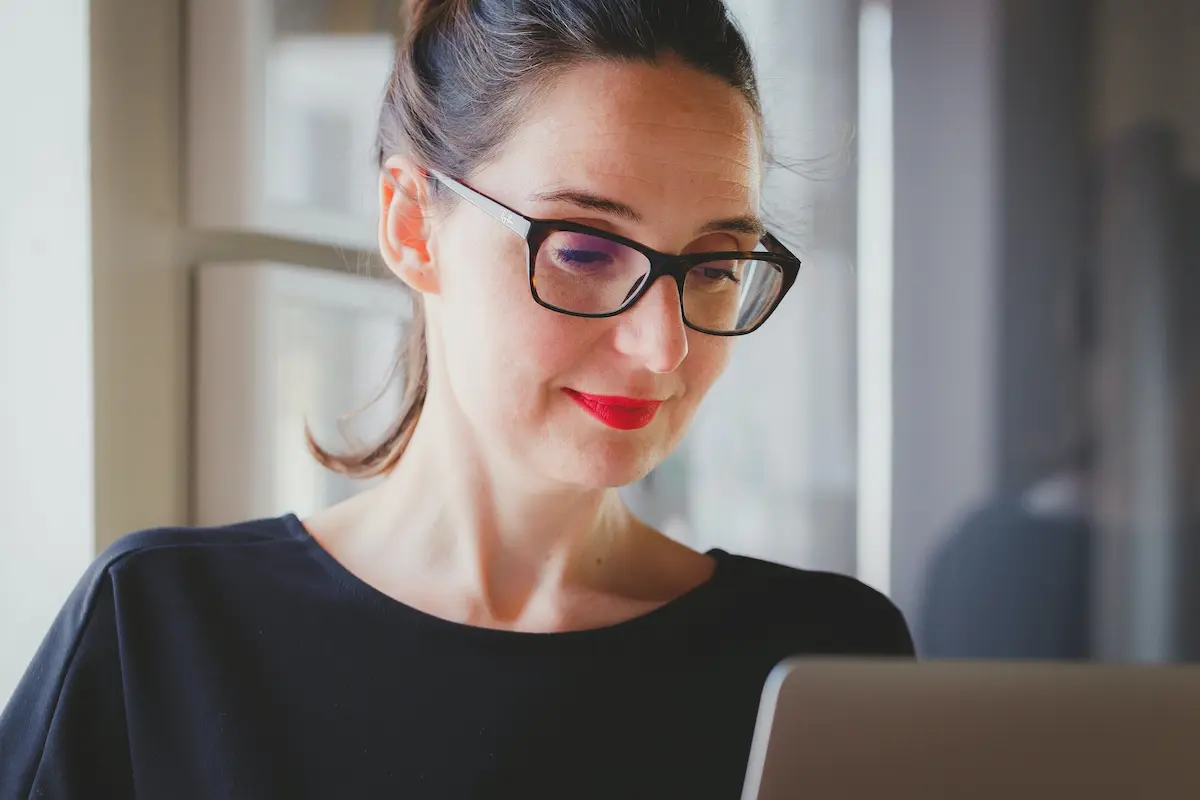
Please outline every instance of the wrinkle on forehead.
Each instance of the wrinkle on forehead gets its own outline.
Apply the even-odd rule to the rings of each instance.
[[[564,121],[552,117],[534,122],[521,131],[530,140],[540,140],[544,145],[579,142],[581,132],[587,137],[597,137],[604,141],[615,139],[622,143],[632,145],[628,150],[604,145],[577,152],[589,156],[605,154],[613,154],[621,157],[638,156],[654,159],[650,151],[657,149],[654,145],[665,140],[663,134],[698,134],[712,142],[693,142],[687,150],[673,150],[674,154],[723,161],[739,169],[748,170],[757,168],[762,156],[757,139],[750,130],[713,130],[682,124],[636,119],[625,119],[616,124]]]
[[[588,64],[562,74],[555,87],[542,94],[493,164],[495,187],[511,186],[513,198],[558,189],[590,190],[642,210],[644,214],[656,213],[666,203],[676,210],[675,223],[684,228],[683,217],[729,218],[757,210],[764,160],[758,118],[740,92],[717,79],[684,66],[624,64]]]
[[[605,157],[617,159],[640,158],[655,163],[672,166],[688,172],[706,172],[703,168],[693,166],[689,164],[677,164],[671,159],[646,153],[607,147],[568,151],[563,155],[572,156],[579,156],[590,159],[598,159]],[[674,151],[677,156],[692,156],[704,162],[721,162],[739,171],[751,172],[759,169],[759,162],[748,152],[741,158],[719,153],[687,149]]]
[[[743,169],[761,158],[760,122],[742,93],[715,77],[670,59],[658,64],[592,62],[564,72],[532,108],[517,132],[520,139],[542,139],[544,144],[615,138],[623,143],[650,145],[674,138],[688,139],[691,146],[704,151],[704,156],[732,158]]]
[[[703,187],[707,195],[735,202],[755,203],[759,190],[757,181],[760,173],[753,164],[730,163],[737,169],[715,169],[705,163],[706,154],[688,152],[699,160],[695,163],[655,156],[638,156],[635,163],[630,163],[630,153],[618,152],[616,159],[597,158],[597,151],[573,151],[565,161],[570,166],[566,173],[547,175],[552,184],[578,182],[588,182],[607,178],[622,182],[632,182],[652,188],[657,191],[664,188],[663,174],[672,173],[676,178],[689,177],[688,183],[697,188]],[[653,163],[659,169],[653,170],[644,168]]]
[[[697,199],[717,199],[728,202],[752,204],[757,195],[757,191],[751,182],[728,179],[717,179],[706,187],[709,191]],[[624,172],[588,171],[585,179],[612,178],[625,182],[636,182],[657,191],[663,189],[663,182],[645,174]]]

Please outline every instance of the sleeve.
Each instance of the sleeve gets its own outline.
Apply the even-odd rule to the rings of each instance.
[[[871,605],[875,606],[871,613],[872,624],[864,626],[874,631],[869,649],[875,655],[909,658],[916,658],[916,649],[910,629],[902,612],[888,597],[872,590]]]
[[[916,648],[905,616],[896,604],[885,594],[852,577],[840,575],[827,575],[839,585],[837,592],[829,595],[830,600],[840,598],[831,604],[840,609],[837,642],[834,646],[836,652],[849,656],[912,658],[916,657]]]
[[[47,798],[70,800],[77,798],[133,798],[134,792],[126,722],[114,597],[106,563],[97,562],[82,579],[58,615],[0,718],[0,799]]]

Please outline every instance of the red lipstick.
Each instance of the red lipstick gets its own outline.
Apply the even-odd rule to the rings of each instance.
[[[633,430],[646,427],[654,418],[663,401],[616,396],[587,394],[570,389],[562,390],[575,401],[581,408],[606,425],[619,430]]]

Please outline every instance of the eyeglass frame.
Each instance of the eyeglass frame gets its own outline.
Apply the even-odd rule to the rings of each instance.
[[[527,253],[527,270],[531,296],[541,306],[557,313],[584,318],[611,318],[629,310],[664,276],[672,278],[678,288],[682,320],[687,327],[701,333],[717,336],[742,336],[756,331],[771,317],[797,278],[803,263],[769,232],[763,233],[759,243],[767,250],[751,251],[720,251],[690,254],[670,254],[661,252],[621,235],[589,226],[564,220],[528,217],[462,182],[430,169],[425,175],[433,178],[478,209],[489,215],[525,241]],[[553,233],[561,231],[590,235],[629,247],[646,257],[650,266],[639,287],[616,310],[598,313],[572,311],[555,306],[542,299],[537,292],[534,277],[537,256],[546,239]],[[685,276],[695,267],[708,262],[723,260],[750,260],[765,261],[779,267],[783,277],[778,295],[758,322],[749,329],[736,331],[720,331],[703,328],[689,322],[684,307]]]

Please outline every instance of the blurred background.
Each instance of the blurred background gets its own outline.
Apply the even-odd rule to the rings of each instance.
[[[757,55],[774,161],[766,197],[772,226],[806,261],[800,280],[770,324],[744,341],[679,452],[625,495],[638,513],[697,548],[719,547],[799,566],[853,574],[890,595],[906,613],[924,656],[1170,662],[1200,659],[1200,280],[1200,3],[1174,0],[731,0]],[[403,19],[399,2],[378,0],[0,0],[0,479],[0,697],[7,697],[61,603],[95,554],[127,531],[161,525],[218,523],[293,510],[302,515],[360,488],[319,471],[302,447],[306,419],[323,439],[370,436],[396,408],[397,388],[382,385],[409,314],[406,294],[380,271],[374,249],[376,175],[371,152],[377,109]],[[339,417],[378,398],[366,413],[339,427]]]

